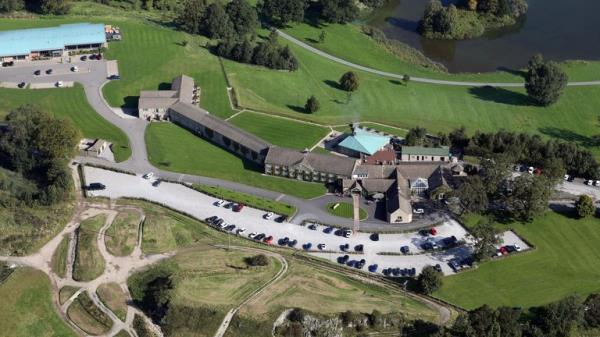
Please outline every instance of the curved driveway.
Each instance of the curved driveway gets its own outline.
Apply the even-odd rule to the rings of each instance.
[[[356,64],[327,53],[299,40],[280,30],[277,30],[280,36],[293,43],[313,53],[330,60],[362,71],[391,78],[402,79],[404,74],[391,73]],[[507,82],[478,82],[442,80],[418,77],[414,77],[410,76],[410,81],[432,84],[455,86],[482,86],[505,87],[523,87],[525,83]],[[567,86],[583,86],[600,85],[600,81],[589,81],[585,82],[569,82]]]

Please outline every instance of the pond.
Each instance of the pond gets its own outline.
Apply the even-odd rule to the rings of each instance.
[[[434,40],[422,38],[416,31],[418,23],[429,0],[391,0],[388,4],[373,14],[369,20],[370,24],[383,30],[388,37],[401,41],[421,51],[430,58],[445,65],[450,72],[485,72],[505,68],[516,69],[524,67],[532,54],[541,53],[546,58],[559,61],[580,59],[591,60],[600,59],[600,0],[529,0],[529,12],[513,26],[486,32],[484,36],[475,39],[460,41]]]

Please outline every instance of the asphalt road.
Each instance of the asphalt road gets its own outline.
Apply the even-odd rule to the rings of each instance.
[[[387,77],[399,79],[403,79],[404,74],[391,73],[356,64],[332,55],[313,47],[308,44],[301,41],[280,30],[278,30],[279,35],[289,41],[313,53],[330,60],[344,65],[353,68],[366,72]],[[481,82],[459,81],[453,81],[416,77],[411,76],[410,81],[440,85],[459,86],[476,86],[511,87],[523,87],[525,83],[507,82]],[[569,82],[567,86],[585,86],[600,85],[600,81],[589,81],[585,82]]]

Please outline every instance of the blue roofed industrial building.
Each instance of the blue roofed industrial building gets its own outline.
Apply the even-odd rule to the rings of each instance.
[[[339,152],[355,157],[359,157],[362,155],[370,156],[381,150],[390,143],[390,137],[385,136],[364,130],[364,129],[358,127],[354,127],[353,132],[341,141],[338,145]]]
[[[106,33],[104,24],[78,23],[74,24],[66,24],[54,27],[25,29],[6,31],[0,31],[0,61],[27,60],[33,60],[46,58],[67,56],[70,51],[85,50],[93,50],[107,46]]]

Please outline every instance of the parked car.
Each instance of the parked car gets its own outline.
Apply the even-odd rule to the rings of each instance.
[[[312,247],[312,243],[308,242],[310,243],[306,243],[303,245],[303,249],[306,250],[310,250]]]
[[[535,170],[535,169],[534,167],[529,167],[527,172],[530,174],[533,174]]]
[[[595,183],[594,182],[593,180],[586,180],[585,184],[591,186]]]
[[[19,88],[24,88],[26,86],[26,82],[21,82],[17,85],[18,87]]]
[[[283,223],[287,218],[286,216],[282,215],[277,217],[273,220],[278,223]]]
[[[272,244],[274,239],[273,236],[270,235],[266,237],[263,241],[265,243],[270,245],[271,244]]]
[[[290,240],[288,243],[288,246],[291,247],[295,247],[297,244],[298,242],[295,238],[294,240]]]
[[[364,247],[363,244],[359,244],[354,247],[355,251],[360,252],[364,251]]]
[[[514,246],[517,252],[519,252],[523,249],[517,244],[512,245]]]
[[[57,81],[55,84],[56,87],[61,88],[65,85],[64,84],[62,81]]]
[[[403,254],[407,254],[411,251],[410,250],[409,246],[405,246],[407,245],[403,246],[400,249],[400,250]]]
[[[243,228],[238,228],[237,232],[236,233],[236,234],[241,235],[246,232],[246,228],[241,227]]]
[[[374,233],[370,235],[370,239],[373,241],[379,241],[379,235],[378,233]]]
[[[413,213],[416,214],[424,214],[425,212],[423,208],[416,208],[418,209],[413,209]]]
[[[90,183],[87,188],[87,190],[93,191],[94,190],[103,190],[107,187],[103,184],[101,183]]]
[[[361,259],[356,265],[356,268],[361,269],[363,268],[366,262],[365,259]]]
[[[319,245],[318,243],[318,248],[321,250],[326,250],[327,246],[326,248],[326,244],[322,243],[320,243]]]
[[[347,263],[349,259],[349,255],[346,255],[338,257],[337,261],[339,261],[337,262],[341,264],[345,264]]]
[[[448,264],[455,272],[459,271],[461,268],[460,264],[456,261],[454,260],[450,260]]]
[[[47,74],[49,75],[53,73],[53,69],[47,69],[46,71],[46,75]]]
[[[316,224],[312,224],[307,227],[311,230],[317,230],[318,226]]]
[[[458,239],[453,235],[454,236],[447,237],[443,239],[442,240],[442,244],[447,248],[453,247],[457,245],[458,243]]]
[[[102,60],[103,57],[101,53],[98,54],[97,53],[95,58],[98,60]]]
[[[82,55],[80,58],[81,61],[86,61],[88,57],[86,56],[88,55]]]
[[[347,243],[340,245],[340,250],[345,251],[347,251],[349,248],[349,244]]]
[[[570,181],[571,177],[570,175],[566,174],[564,176],[564,180],[566,181]]]
[[[334,228],[332,227],[327,227],[322,231],[326,234],[329,234],[333,232]]]
[[[213,224],[218,218],[217,216],[213,216],[205,218],[205,222],[209,224]]]
[[[74,72],[78,72],[78,70],[79,70],[77,66],[73,66],[72,68],[71,66],[71,71]]]
[[[214,205],[216,206],[220,206],[224,204],[226,202],[223,200],[219,200],[215,202]]]
[[[252,239],[256,237],[257,233],[255,232],[251,232],[248,236],[248,238]]]
[[[285,237],[281,239],[278,242],[278,244],[284,246],[282,245],[287,245],[289,243],[290,239],[287,237]]]
[[[264,217],[266,220],[270,220],[274,215],[274,213],[272,212],[267,212],[264,216]]]
[[[38,76],[41,75],[41,70],[36,70],[35,72],[34,70],[34,75]]]
[[[241,211],[244,207],[245,205],[241,203],[240,203],[233,205],[233,211],[236,212],[241,212]]]
[[[152,184],[152,186],[157,187],[161,184],[161,180],[160,179],[156,179]]]
[[[509,254],[515,252],[516,250],[516,248],[512,245],[506,245],[505,248],[506,250]]]
[[[112,75],[107,78],[110,80],[119,80],[122,78],[118,75]]]
[[[377,272],[378,266],[377,264],[373,264],[368,267],[369,272],[373,272],[373,273]]]
[[[266,236],[266,234],[262,233],[258,234],[257,237],[256,235],[254,239],[260,241],[262,241]]]
[[[349,238],[352,236],[353,232],[354,231],[347,229],[349,230],[345,230],[344,233],[344,237]]]
[[[434,227],[432,227],[429,231],[430,234],[434,236],[437,235],[438,232],[436,228]]]
[[[153,172],[150,172],[146,173],[144,176],[143,174],[143,178],[149,180],[147,179],[151,179],[154,175],[154,173]]]

